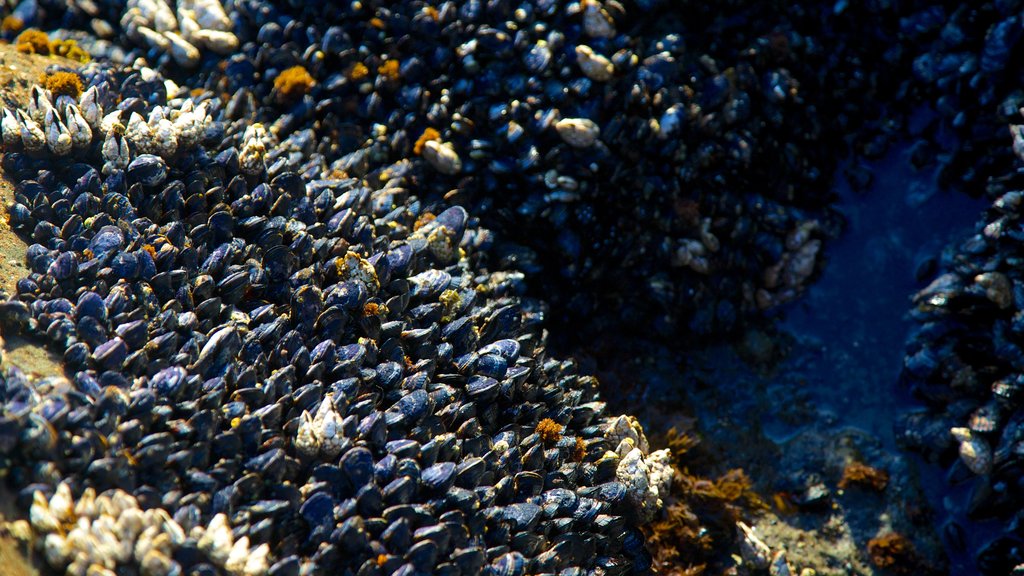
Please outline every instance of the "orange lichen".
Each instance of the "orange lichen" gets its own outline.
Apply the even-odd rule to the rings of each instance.
[[[77,99],[83,89],[83,85],[80,77],[74,72],[59,71],[51,74],[44,74],[40,81],[44,87],[51,92],[54,97],[65,95]]]
[[[146,244],[141,248],[153,258],[156,259],[157,252],[156,248],[151,244]]]
[[[414,231],[418,230],[435,219],[435,215],[429,212],[426,212],[418,217],[413,226]]]
[[[398,60],[388,60],[378,67],[378,74],[385,77],[386,79],[394,81],[399,79],[400,74]]]
[[[366,65],[361,62],[355,62],[347,68],[344,74],[347,79],[351,81],[358,81],[367,77],[369,73],[369,70]]]
[[[0,30],[7,32],[19,32],[24,26],[24,22],[19,18],[13,15],[6,15],[0,22]]]
[[[545,418],[538,423],[535,430],[543,443],[550,445],[560,440],[563,427],[553,420],[549,418]]]
[[[86,260],[91,260],[94,256],[94,254],[92,250],[88,248],[87,248],[83,250],[83,254]]]
[[[887,472],[883,470],[874,468],[859,462],[851,462],[846,467],[838,484],[840,488],[845,489],[852,485],[857,485],[881,492],[886,488],[889,480],[889,476]]]
[[[386,26],[385,21],[378,17],[373,17],[369,22],[372,27],[379,29],[384,29]]]
[[[867,546],[869,555],[872,561],[877,567],[888,570],[897,574],[916,574],[920,563],[913,546],[909,539],[899,533],[890,533],[885,535],[874,538],[869,541]]]
[[[572,455],[573,461],[579,462],[583,461],[587,454],[587,448],[585,443],[580,437],[576,437]]]
[[[438,21],[439,17],[439,11],[435,7],[431,6],[425,6],[424,11],[434,22]]]
[[[37,29],[30,28],[20,33],[15,40],[16,49],[20,52],[29,54],[50,55],[50,42],[48,36],[43,32]]]
[[[414,144],[413,151],[415,155],[420,155],[427,141],[435,141],[440,139],[440,133],[435,129],[431,127],[427,127],[419,137]]]
[[[56,55],[60,56],[82,63],[86,63],[91,60],[90,54],[77,45],[77,41],[70,39],[59,39],[50,42],[50,53]]]
[[[385,563],[386,563],[388,558],[386,554],[381,553],[380,555],[379,553],[376,559],[376,563],[378,567],[383,567]]]
[[[283,71],[274,79],[274,87],[278,95],[279,100],[286,101],[300,98],[309,92],[316,84],[314,79],[303,66],[297,65]]]
[[[386,314],[388,310],[387,306],[383,304],[371,301],[366,303],[363,308],[363,312],[364,316],[380,316]]]

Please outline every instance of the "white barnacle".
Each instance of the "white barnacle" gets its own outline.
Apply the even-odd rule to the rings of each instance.
[[[600,135],[600,128],[594,121],[584,118],[566,118],[560,120],[555,124],[555,128],[559,136],[569,145],[578,148],[586,148],[594,145],[597,141]]]
[[[115,125],[122,125],[122,134],[124,129],[123,124],[124,124],[122,112],[121,110],[115,110],[103,116],[100,122],[100,132],[103,134],[108,134],[113,130]]]
[[[165,31],[164,36],[170,42],[170,54],[176,63],[184,67],[195,67],[199,62],[201,55],[198,49],[179,34],[170,31]]]
[[[138,536],[145,528],[145,517],[143,512],[137,508],[133,508],[125,511],[117,520],[115,526],[115,530],[120,540],[131,542],[135,541]]]
[[[96,515],[96,509],[95,505],[96,495],[95,490],[91,487],[86,487],[75,505],[75,515],[80,518],[94,518]]]
[[[462,169],[462,162],[459,156],[450,143],[444,143],[433,140],[428,140],[424,145],[422,153],[423,157],[439,172],[443,174],[452,175],[459,173]]]
[[[146,23],[151,25],[158,31],[162,32],[177,29],[177,22],[173,12],[168,4],[163,0],[129,0],[128,6],[138,10],[138,14],[144,19]]]
[[[124,135],[132,143],[136,146],[140,153],[148,153],[151,151],[152,137],[152,131],[144,118],[138,112],[132,112],[129,118]]]
[[[344,445],[344,439],[342,431],[342,419],[333,406],[333,394],[327,394],[321,403],[313,420],[316,434],[321,451],[329,458],[338,457]]]
[[[129,151],[128,142],[122,134],[123,128],[120,130],[112,130],[107,136],[102,146],[101,153],[105,163],[103,169],[103,174],[108,174],[115,170],[122,170],[126,168],[131,160]]]
[[[592,80],[599,82],[606,82],[612,79],[615,71],[614,66],[609,59],[593,51],[589,46],[583,45],[578,45],[575,49],[577,60],[581,70]]]
[[[58,96],[53,102],[53,106],[56,110],[61,111],[65,109],[69,105],[73,105],[77,104],[76,98],[67,94],[63,94]]]
[[[179,2],[177,6],[177,16],[179,24],[179,29],[181,36],[190,42],[194,42],[194,34],[202,29],[196,20],[193,11],[187,8],[185,2]]]
[[[231,29],[232,23],[223,6],[219,0],[184,0],[184,3],[190,5],[197,21],[203,29],[223,31],[227,31]]]
[[[181,568],[175,565],[177,564],[161,551],[153,549],[149,551],[144,555],[140,564],[141,572],[143,576],[170,576],[179,572]]]
[[[143,558],[154,549],[154,543],[155,539],[159,533],[159,527],[151,525],[144,530],[142,532],[135,541],[133,552],[134,557],[137,562],[141,563]]]
[[[184,104],[181,111],[174,119],[173,122],[177,135],[179,146],[183,149],[189,149],[199,143],[201,133],[196,127],[196,116],[191,109],[191,99],[184,102],[188,106],[187,110]]]
[[[213,517],[197,543],[198,547],[210,557],[215,563],[223,565],[227,559],[233,545],[233,537],[232,532],[227,522],[227,517],[224,513],[219,513]]]
[[[50,97],[47,91],[36,84],[31,89],[27,108],[28,116],[37,122],[43,122],[47,111],[53,107]]]
[[[166,159],[172,157],[178,149],[178,131],[174,124],[169,120],[165,118],[159,120],[155,126],[151,126],[154,142],[153,147],[158,155],[162,156]]]
[[[73,147],[77,149],[85,148],[91,144],[93,136],[93,131],[89,124],[82,114],[77,105],[72,104],[65,107],[66,124],[71,137]]]
[[[33,494],[33,502],[30,508],[30,521],[34,529],[44,533],[57,532],[60,527],[60,523],[58,519],[49,508],[49,503],[41,491],[35,491]]]
[[[36,152],[42,150],[46,145],[46,138],[40,126],[23,112],[19,110],[17,112],[19,121],[20,131],[20,137],[25,149],[32,152]]]
[[[249,554],[249,540],[247,536],[242,536],[233,545],[224,564],[225,570],[234,575],[239,576],[243,574]]]
[[[58,484],[53,496],[50,498],[49,505],[50,510],[59,521],[63,523],[69,523],[73,522],[75,518],[74,509],[74,500],[69,486],[65,481]]]
[[[950,432],[959,443],[959,453],[961,460],[969,470],[978,475],[985,475],[991,471],[993,464],[993,458],[992,449],[986,441],[968,428],[962,427],[950,428]]]
[[[146,26],[134,26],[134,29],[138,35],[148,46],[161,52],[167,52],[171,50],[171,42],[168,37]]]
[[[55,568],[62,568],[71,560],[72,549],[65,537],[58,533],[54,532],[46,535],[43,542],[43,549],[44,555],[49,565]]]
[[[251,550],[246,560],[243,572],[244,576],[261,576],[267,573],[269,566],[268,558],[270,549],[268,545],[264,543]]]
[[[0,133],[2,133],[2,137],[5,150],[13,150],[21,144],[21,128],[15,115],[8,109],[5,106],[2,110],[2,118],[0,118]]]
[[[303,411],[300,417],[301,421],[296,434],[295,446],[299,453],[308,458],[314,458],[319,452],[319,441],[315,423],[313,419],[307,411]]]
[[[52,108],[47,111],[44,124],[47,145],[53,153],[59,156],[66,155],[72,149],[72,140],[71,135],[67,127],[60,118],[55,108]]]
[[[238,48],[239,44],[239,40],[233,32],[204,29],[195,32],[192,36],[191,40],[197,44],[210,50],[218,54],[225,55],[230,54]]]
[[[176,546],[183,545],[186,539],[186,534],[182,526],[175,521],[165,509],[158,508],[155,513],[160,527],[162,531],[167,537],[170,543]]]
[[[265,158],[266,150],[264,142],[267,136],[266,131],[262,124],[255,122],[252,126],[247,127],[243,135],[243,141],[239,156],[240,167],[242,172],[248,175],[256,175],[262,172],[265,168]]]
[[[92,86],[81,94],[79,101],[79,107],[82,115],[88,124],[94,129],[99,128],[104,117],[102,107],[99,102],[99,94],[96,86]]]

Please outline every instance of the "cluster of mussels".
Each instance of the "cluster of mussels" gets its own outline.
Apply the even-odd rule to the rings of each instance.
[[[917,397],[927,404],[927,410],[906,415],[898,428],[902,442],[932,459],[952,464],[951,479],[960,482],[974,479],[966,514],[974,518],[1000,518],[1007,521],[1005,532],[980,550],[979,566],[986,575],[1024,572],[1024,539],[1019,524],[1024,501],[1021,480],[1024,469],[1024,413],[1021,402],[1024,397],[1024,322],[1024,277],[1020,263],[1024,240],[1020,230],[1024,219],[1024,196],[1019,175],[1002,179],[999,185],[1003,193],[989,207],[975,234],[944,253],[942,273],[915,296],[912,316],[918,323],[910,337],[901,377]],[[948,537],[963,544],[959,529],[950,525]],[[1017,125],[1010,127],[1015,136],[1024,127]]]
[[[499,257],[532,275],[530,288],[551,302],[550,315],[595,329],[638,327],[696,335],[733,329],[742,318],[793,299],[817,270],[822,238],[834,228],[827,182],[834,159],[820,143],[830,137],[790,69],[800,68],[806,50],[799,36],[783,33],[742,39],[733,49],[714,56],[687,46],[698,25],[673,17],[674,26],[659,25],[665,13],[648,3],[584,2],[357,2],[315,6],[300,2],[239,1],[222,9],[213,2],[138,1],[123,16],[120,2],[71,3],[27,0],[17,8],[26,25],[38,25],[77,42],[99,58],[129,62],[141,56],[176,80],[229,97],[229,118],[263,117],[273,136],[300,151],[313,151],[350,173],[368,172],[401,159],[412,159],[421,198],[446,198],[467,207],[500,235]],[[185,33],[192,25],[231,36],[232,52],[226,57]],[[219,23],[223,14],[234,24],[229,33]],[[617,316],[600,313],[609,307],[622,311]],[[306,76],[286,74],[298,65]]]
[[[232,121],[214,94],[182,88],[139,62],[129,69],[94,62],[80,71],[86,88],[77,98],[34,87],[27,109],[3,114],[4,170],[16,183],[10,223],[33,241],[26,256],[31,272],[0,306],[3,325],[45,340],[62,353],[69,377],[31,378],[9,367],[0,379],[0,467],[27,510],[48,564],[71,575],[103,575],[126,569],[146,574],[411,574],[644,573],[652,564],[638,526],[655,514],[671,479],[668,451],[651,452],[635,419],[608,416],[593,378],[579,375],[573,363],[547,357],[537,308],[516,296],[523,274],[489,268],[487,253],[495,239],[459,206],[433,212],[412,193],[409,162],[398,162],[367,178],[297,172],[290,152],[258,124]]]

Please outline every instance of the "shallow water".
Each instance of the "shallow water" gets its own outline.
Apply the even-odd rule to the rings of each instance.
[[[900,150],[874,165],[875,183],[867,194],[856,194],[842,185],[840,208],[849,219],[845,234],[828,248],[829,261],[821,278],[786,315],[781,327],[797,338],[804,357],[800,359],[803,374],[814,384],[808,387],[815,406],[834,415],[836,422],[857,427],[879,438],[886,449],[896,451],[892,424],[901,413],[918,406],[897,383],[909,328],[910,296],[926,284],[915,278],[916,269],[927,259],[937,257],[943,248],[970,234],[988,203],[961,193],[937,189],[931,173],[915,173]],[[967,523],[962,512],[966,504],[966,490],[946,485],[944,469],[915,460],[920,469],[920,483],[935,514],[936,527],[954,518],[965,527],[970,539],[982,540],[988,536],[985,525]],[[966,575],[977,573],[972,559],[947,547],[951,574]]]
[[[793,568],[814,567],[819,574],[848,573],[844,562],[857,573],[874,573],[865,552],[867,540],[888,531],[908,532],[924,558],[941,567],[944,547],[949,555],[948,574],[975,575],[973,559],[940,545],[940,526],[955,517],[975,539],[986,538],[985,526],[964,521],[965,489],[948,487],[943,470],[897,448],[892,427],[899,414],[918,406],[898,382],[908,330],[911,296],[931,279],[917,272],[930,259],[937,259],[943,248],[970,234],[988,202],[957,192],[938,189],[933,170],[915,171],[908,161],[906,147],[896,147],[884,158],[869,165],[875,178],[867,192],[854,192],[840,172],[836,184],[840,210],[848,219],[841,237],[827,244],[823,273],[801,298],[781,311],[775,330],[751,330],[734,346],[715,346],[697,353],[661,352],[645,367],[646,395],[638,411],[646,416],[645,428],[658,432],[683,420],[666,405],[675,405],[696,416],[699,433],[722,456],[722,467],[744,467],[766,495],[790,486],[794,479],[815,474],[830,487],[836,507],[831,511],[786,517],[772,513],[759,523],[769,545],[788,548]],[[893,478],[884,495],[850,493],[835,488],[844,466],[851,458],[887,469]],[[830,521],[842,524],[846,536],[831,542],[821,532]],[[931,509],[931,517],[914,516],[917,509]]]

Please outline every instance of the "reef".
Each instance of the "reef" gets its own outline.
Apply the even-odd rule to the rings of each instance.
[[[892,141],[909,140],[914,167],[938,166],[939,182],[995,201],[977,235],[920,272],[943,271],[914,301],[920,328],[911,338],[903,379],[930,410],[909,416],[900,439],[935,460],[954,463],[953,480],[976,476],[972,515],[1018,515],[1017,456],[1019,275],[1016,271],[1017,160],[1024,157],[1019,81],[1020,3],[888,3],[678,2],[636,0],[311,3],[261,0],[20,1],[4,14],[0,32],[18,53],[46,59],[46,74],[2,100],[3,173],[15,184],[8,222],[27,244],[25,268],[0,302],[4,335],[43,342],[64,361],[65,378],[4,367],[0,383],[0,468],[33,532],[36,551],[59,573],[352,574],[698,573],[736,568],[722,559],[737,551],[743,570],[787,573],[788,560],[765,544],[754,519],[766,507],[749,476],[732,464],[713,475],[690,463],[691,437],[671,433],[656,451],[637,418],[608,409],[603,399],[645,401],[645,382],[629,371],[653,359],[644,337],[671,342],[679,355],[771,319],[812,285],[844,224],[833,185],[839,168],[857,191],[871,184],[865,160],[880,157]],[[909,539],[882,535],[865,546],[878,567],[895,573],[917,563]],[[838,489],[885,493],[890,473],[848,460]],[[1018,534],[1010,533],[982,553],[981,568],[996,575],[1021,564]],[[782,490],[772,499],[780,509],[807,502]]]

